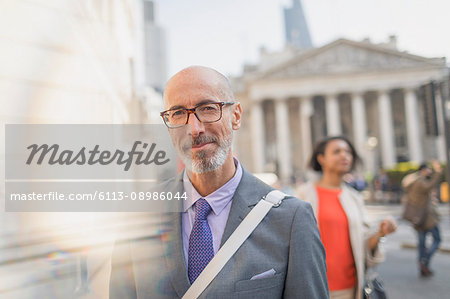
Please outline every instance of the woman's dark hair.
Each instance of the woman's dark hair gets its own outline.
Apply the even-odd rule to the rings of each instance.
[[[356,164],[360,163],[360,158],[351,142],[345,137],[343,136],[331,136],[333,137],[328,137],[318,142],[315,146],[310,160],[308,166],[313,169],[313,170],[322,172],[322,167],[318,161],[318,159],[317,159],[319,155],[323,155],[328,144],[330,142],[334,140],[341,140],[347,143],[350,148],[353,159],[352,164],[351,170],[353,170]]]

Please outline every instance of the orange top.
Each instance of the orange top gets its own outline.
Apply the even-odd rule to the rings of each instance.
[[[330,291],[346,289],[354,287],[357,282],[355,264],[351,247],[348,223],[347,217],[340,203],[339,198],[340,190],[331,190],[316,186],[318,197],[318,224],[321,235],[321,239],[323,243],[326,253],[327,275]]]

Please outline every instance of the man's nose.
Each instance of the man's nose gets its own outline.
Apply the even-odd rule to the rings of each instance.
[[[190,135],[191,133],[192,137],[196,137],[200,135],[202,133],[204,133],[205,127],[204,129],[204,124],[198,120],[197,116],[193,113],[190,113],[188,121],[188,125],[190,125]]]

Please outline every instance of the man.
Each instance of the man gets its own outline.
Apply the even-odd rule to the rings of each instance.
[[[240,128],[242,111],[241,104],[235,101],[229,82],[223,75],[212,69],[194,65],[175,74],[168,82],[164,92],[165,111],[161,113],[179,155],[186,167],[185,171],[173,181],[174,190],[184,190],[188,194],[181,213],[174,213],[170,216],[161,247],[164,254],[163,263],[156,259],[145,265],[145,258],[136,262],[136,255],[151,255],[138,249],[143,245],[131,245],[132,274],[135,284],[137,298],[179,298],[183,296],[204,268],[255,205],[273,189],[246,171],[231,151],[233,131]],[[325,254],[310,205],[293,197],[286,197],[280,206],[272,208],[263,220],[204,291],[199,298],[328,298],[328,287],[326,277]],[[149,270],[151,266],[155,271]]]
[[[418,233],[418,249],[419,269],[421,276],[427,277],[434,274],[429,268],[431,258],[438,248],[441,240],[440,233],[438,225],[439,221],[439,216],[437,212],[436,205],[431,199],[430,192],[440,181],[442,173],[442,169],[440,165],[436,160],[432,162],[434,171],[426,164],[421,165],[417,173],[408,176],[401,182],[405,189],[407,198],[407,207],[404,214],[404,218],[410,218],[414,227]],[[433,242],[429,248],[426,247],[426,238],[429,233],[433,236]]]

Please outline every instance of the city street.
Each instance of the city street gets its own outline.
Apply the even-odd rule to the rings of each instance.
[[[424,298],[430,299],[439,298],[448,298],[450,291],[450,228],[449,207],[447,203],[440,206],[440,213],[442,217],[440,225],[442,242],[440,251],[434,256],[430,267],[434,272],[434,276],[430,278],[422,278],[419,274],[417,264],[417,249],[415,248],[417,240],[416,231],[405,221],[401,219],[401,211],[402,209],[400,205],[366,205],[370,221],[376,223],[389,214],[393,216],[398,222],[398,228],[396,232],[388,237],[385,243],[386,255],[386,261],[377,267],[377,271],[380,275],[383,281],[388,294],[388,298],[409,298],[407,299]]]

